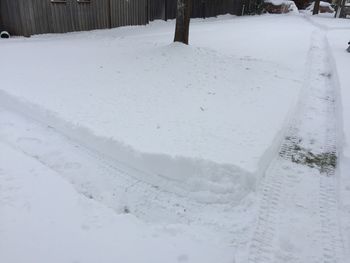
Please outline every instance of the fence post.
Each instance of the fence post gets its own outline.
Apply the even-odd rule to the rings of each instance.
[[[207,1],[203,0],[201,2],[201,8],[202,18],[205,19],[206,17],[206,2]]]
[[[146,22],[147,20],[146,24],[148,24],[150,21],[150,7],[149,9],[150,4],[149,1],[151,0],[146,0]]]
[[[168,19],[168,12],[167,14],[168,10],[168,1],[167,0],[163,0],[165,1],[164,5],[165,13],[164,18],[166,22]]]
[[[111,23],[112,19],[112,16],[111,11],[112,13],[111,4],[111,0],[106,0],[108,1],[107,5],[108,11],[107,9],[108,19],[108,28],[110,28],[111,30],[112,26],[112,21]]]

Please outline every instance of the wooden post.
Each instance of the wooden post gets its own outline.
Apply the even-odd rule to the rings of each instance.
[[[164,18],[166,22],[168,19],[168,12],[167,14],[168,8],[168,1],[167,0],[163,0],[165,1],[164,7],[165,11]]]
[[[111,30],[112,26],[112,15],[111,11],[112,13],[111,4],[111,0],[107,0],[108,2],[107,9],[108,7],[108,13],[107,11],[108,17],[108,28],[110,28]]]
[[[205,19],[206,17],[206,2],[207,1],[203,0],[201,2],[201,8],[202,18]]]

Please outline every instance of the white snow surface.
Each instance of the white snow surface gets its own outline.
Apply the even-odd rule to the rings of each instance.
[[[0,99],[15,106],[17,110],[33,115],[68,135],[126,165],[147,173],[149,182],[158,181],[159,177],[169,179],[202,202],[226,202],[240,199],[254,187],[256,175],[263,171],[277,148],[291,109],[295,106],[302,83],[312,27],[297,16],[235,18],[226,16],[220,19],[194,20],[191,24],[191,45],[169,44],[173,36],[174,22],[154,22],[147,26],[130,27],[81,33],[36,36],[31,38],[14,38],[0,43],[1,66],[1,90]],[[290,45],[297,40],[299,45]]]
[[[331,9],[333,9],[331,6],[331,3],[322,1],[320,1],[320,6],[325,7],[331,7]]]
[[[341,139],[339,147],[342,150],[340,159],[339,174],[340,172],[341,183],[339,184],[341,200],[341,210],[343,214],[342,220],[343,226],[343,235],[346,242],[346,246],[348,253],[348,259],[350,256],[350,177],[350,103],[350,77],[349,72],[350,54],[346,51],[350,37],[350,19],[337,19],[313,18],[314,22],[319,24],[327,29],[327,37],[329,45],[329,49],[333,59],[332,64],[334,71],[336,81],[335,86],[338,87],[339,97],[339,113],[342,125],[339,130]]]
[[[152,262],[213,262],[220,258],[220,262],[232,262],[234,254],[230,248],[221,246],[209,240],[205,242],[196,240],[183,229],[171,225],[155,228],[146,224],[130,214],[117,215],[113,210],[109,209],[93,200],[86,198],[75,191],[71,184],[64,180],[60,175],[37,160],[20,151],[1,142],[0,165],[0,230],[1,234],[0,243],[0,257],[2,263],[42,263],[46,262],[59,263],[77,262],[90,263],[102,262],[106,263],[125,262],[131,263]]]
[[[227,16],[191,22],[191,45],[170,44],[175,22],[153,22],[149,25],[97,31],[0,40],[0,234],[0,262],[9,263],[70,263],[125,262],[129,263],[160,262],[222,263],[273,262],[329,262],[346,263],[350,255],[350,142],[349,73],[349,53],[345,52],[350,31],[350,20],[290,15],[273,16],[239,17]],[[325,154],[338,153],[338,169],[319,169],[294,160],[306,153]]]

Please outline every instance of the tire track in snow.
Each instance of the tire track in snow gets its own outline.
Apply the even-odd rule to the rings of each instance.
[[[331,83],[332,74],[329,65],[329,58],[326,49],[326,40],[324,34],[320,31],[315,31],[308,58],[309,67],[304,87],[300,101],[282,145],[279,154],[272,162],[267,170],[259,188],[260,208],[256,229],[251,242],[248,257],[248,262],[253,263],[275,262],[316,263],[338,263],[345,262],[338,218],[337,181],[335,174],[335,168],[337,156],[336,143],[335,92]]]

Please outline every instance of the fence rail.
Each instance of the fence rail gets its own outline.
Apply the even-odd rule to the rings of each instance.
[[[172,19],[176,17],[176,6],[177,0],[0,0],[0,30],[6,30],[15,35],[29,36],[34,34],[51,33],[61,33],[75,31],[79,31],[108,28],[130,25],[144,25],[156,19]],[[192,0],[192,17],[210,17],[228,13],[237,15],[241,14],[245,0]]]

